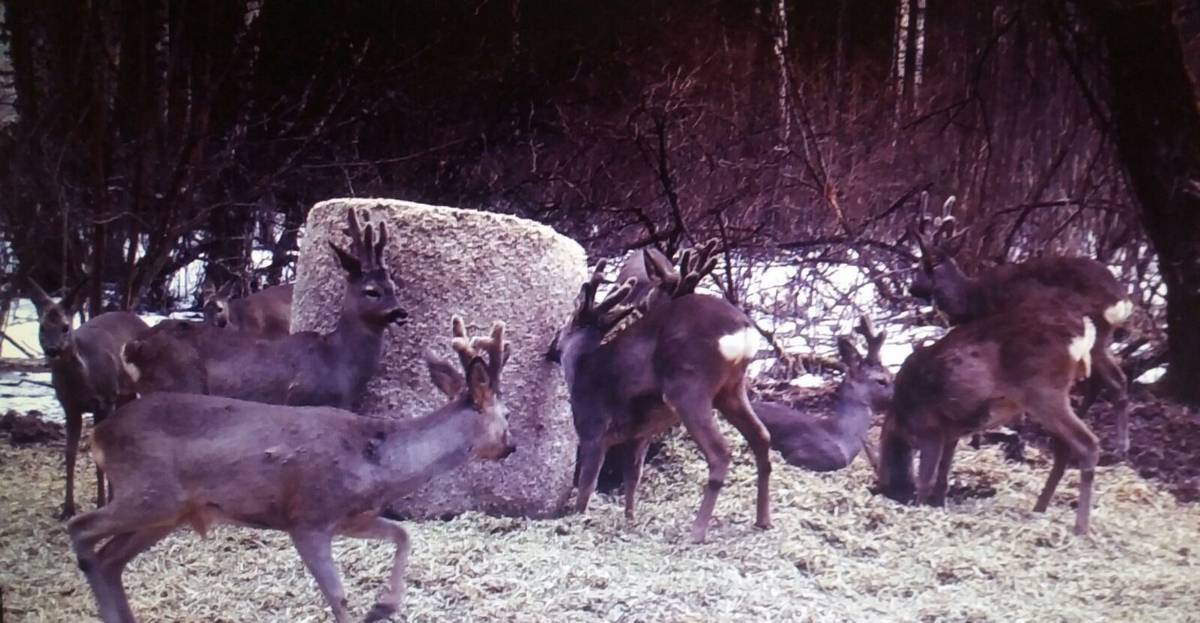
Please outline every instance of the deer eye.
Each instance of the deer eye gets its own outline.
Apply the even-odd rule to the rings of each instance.
[[[875,380],[878,385],[886,387],[890,384],[888,380],[886,379],[881,378]]]
[[[373,299],[377,299],[381,297],[380,291],[374,288],[368,288],[363,291],[364,296]]]

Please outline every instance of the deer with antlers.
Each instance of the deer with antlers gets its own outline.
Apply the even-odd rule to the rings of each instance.
[[[329,546],[334,535],[392,541],[396,549],[389,580],[366,621],[388,619],[402,604],[410,542],[403,525],[380,516],[384,505],[418,488],[432,478],[474,459],[499,460],[512,453],[499,379],[509,353],[502,323],[494,323],[490,337],[470,339],[460,318],[454,318],[452,348],[458,354],[461,372],[442,358],[425,355],[432,380],[450,401],[435,412],[413,419],[364,416],[331,407],[290,407],[248,402],[224,397],[165,393],[149,395],[127,405],[97,429],[93,451],[116,485],[114,499],[105,507],[77,517],[67,525],[73,548],[95,597],[101,619],[109,623],[135,621],[122,584],[122,573],[127,563],[184,524],[202,534],[214,524],[228,523],[287,532],[339,623],[349,620],[346,598]]]
[[[713,416],[714,407],[745,437],[754,454],[757,470],[756,526],[770,527],[769,482],[770,470],[770,435],[755,415],[747,396],[746,369],[756,349],[755,334],[744,314],[722,298],[691,292],[700,279],[694,254],[685,254],[682,273],[664,272],[659,265],[647,260],[647,271],[669,289],[666,295],[644,307],[644,316],[606,341],[607,333],[634,310],[634,304],[625,304],[637,278],[628,280],[601,302],[596,302],[596,293],[603,280],[604,261],[597,264],[590,279],[582,285],[577,308],[568,323],[558,333],[547,356],[561,363],[569,391],[575,427],[580,439],[577,512],[586,512],[607,449],[620,444],[632,444],[624,469],[626,518],[634,521],[637,490],[648,442],[681,421],[709,463],[709,477],[690,533],[693,542],[704,541],[715,503],[728,472],[732,453]]]
[[[833,415],[822,415],[798,410],[773,402],[752,402],[752,408],[770,433],[771,446],[780,452],[786,462],[792,465],[819,472],[839,470],[849,465],[861,450],[865,450],[874,469],[877,462],[866,436],[876,413],[884,413],[890,406],[893,393],[893,375],[880,361],[880,351],[886,338],[886,331],[876,332],[869,319],[863,315],[856,330],[864,336],[868,346],[866,355],[861,354],[849,336],[838,338],[839,355],[846,368],[844,378],[837,390]]]
[[[218,289],[210,282],[206,283],[202,291],[204,301],[203,310],[205,322],[218,327],[241,331],[254,336],[272,339],[283,337],[290,333],[290,316],[294,285],[286,284],[265,288],[242,298],[233,298],[238,283],[232,281]]]
[[[377,242],[369,223],[361,229],[353,210],[348,210],[346,235],[351,239],[350,251],[329,243],[346,274],[341,316],[334,332],[322,334],[312,331],[294,333],[277,340],[257,339],[242,332],[225,330],[201,323],[167,320],[124,348],[123,359],[140,393],[163,391],[219,395],[274,404],[303,405],[328,405],[356,411],[369,379],[374,375],[381,355],[385,327],[402,324],[408,315],[398,304],[394,283],[384,263],[383,253],[387,242],[387,229],[381,223]]]
[[[1118,452],[1123,455],[1129,450],[1129,416],[1126,376],[1109,350],[1114,330],[1127,322],[1135,309],[1124,288],[1103,264],[1092,259],[1075,257],[1044,257],[1020,263],[997,266],[974,277],[969,277],[958,265],[949,249],[951,241],[961,235],[956,230],[956,220],[948,214],[955,197],[950,197],[943,208],[944,214],[932,239],[917,229],[910,229],[909,234],[917,240],[921,254],[919,268],[909,289],[914,296],[930,300],[956,325],[999,313],[1008,313],[1036,300],[1054,300],[1054,305],[1089,317],[1097,330],[1091,358],[1095,371],[1085,395],[1083,411],[1087,411],[1101,392],[1107,390],[1117,415]]]
[[[147,329],[147,325],[135,314],[127,312],[108,312],[95,316],[75,329],[72,322],[82,303],[82,283],[57,303],[35,282],[28,280],[29,291],[39,317],[39,342],[50,368],[52,384],[57,398],[63,410],[66,426],[65,461],[66,465],[66,481],[61,517],[66,518],[75,515],[74,490],[74,475],[84,413],[92,413],[95,424],[101,423],[118,404],[133,397],[133,390],[121,366],[120,351],[125,344]],[[105,498],[105,477],[98,465],[96,505],[103,505]]]
[[[917,504],[944,505],[949,472],[958,440],[962,436],[1009,423],[1026,413],[1052,436],[1054,461],[1049,476],[1033,510],[1045,511],[1069,460],[1076,462],[1081,472],[1075,532],[1083,535],[1088,529],[1092,484],[1099,453],[1098,439],[1072,410],[1068,393],[1073,383],[1091,373],[1097,331],[1091,318],[1065,309],[1047,300],[1041,300],[1004,314],[993,315],[957,326],[933,346],[918,349],[905,361],[896,377],[893,404],[883,426],[879,473],[880,489],[887,496],[907,503],[914,495]],[[912,462],[914,451],[920,454],[918,475],[914,484]]]

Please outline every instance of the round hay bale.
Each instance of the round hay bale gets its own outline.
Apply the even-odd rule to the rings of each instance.
[[[326,242],[345,243],[346,210],[353,208],[376,224],[387,223],[389,239],[383,258],[397,286],[397,297],[409,316],[406,325],[387,329],[381,362],[363,401],[364,413],[409,417],[424,415],[446,403],[431,381],[421,354],[428,349],[454,360],[449,344],[452,315],[462,316],[471,335],[485,335],[494,319],[505,321],[512,354],[502,374],[502,393],[509,411],[510,437],[518,451],[501,462],[475,462],[439,478],[414,495],[393,505],[402,515],[421,518],[444,517],[471,510],[497,514],[542,517],[557,514],[570,495],[576,440],[562,373],[542,357],[554,333],[571,312],[579,286],[587,277],[586,254],[576,242],[541,224],[511,216],[383,199],[333,199],[316,204],[309,215],[298,264],[292,316],[292,331],[331,331],[337,323],[344,289],[344,274]]]

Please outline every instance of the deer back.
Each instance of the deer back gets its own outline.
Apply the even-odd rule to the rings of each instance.
[[[264,289],[242,298],[231,299],[226,289],[215,291],[206,288],[204,311],[206,321],[219,327],[225,327],[268,338],[277,338],[287,335],[290,331],[290,317],[293,292],[293,284],[285,284]]]

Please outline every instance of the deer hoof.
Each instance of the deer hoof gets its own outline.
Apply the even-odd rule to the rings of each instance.
[[[755,526],[762,530],[769,530],[773,528],[772,522],[768,520],[768,521],[755,522]]]
[[[365,619],[365,623],[373,623],[379,621],[383,621],[391,619],[396,612],[397,608],[395,605],[390,605],[382,603],[376,603],[369,612]]]

